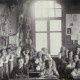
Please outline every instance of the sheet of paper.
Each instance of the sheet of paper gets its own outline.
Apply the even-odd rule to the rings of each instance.
[[[78,35],[78,40],[80,40],[80,32]]]
[[[78,40],[78,35],[76,34],[72,35],[71,36],[71,40]]]
[[[80,40],[78,40],[78,45],[80,45]]]

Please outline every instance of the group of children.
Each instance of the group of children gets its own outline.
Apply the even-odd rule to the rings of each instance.
[[[55,62],[52,58],[50,54],[48,54],[48,52],[46,48],[42,48],[40,52],[39,50],[38,52],[33,49],[33,48],[28,45],[29,46],[19,47],[18,47],[14,53],[11,48],[12,47],[9,47],[5,49],[1,49],[0,52],[0,80],[8,80],[10,78],[23,77],[21,76],[26,77],[30,77],[29,73],[34,72],[36,73],[37,72],[39,73],[37,77],[48,78],[57,78],[62,77],[67,78],[76,79],[80,78],[79,75],[80,77],[80,49],[78,48],[76,53],[74,53],[65,47],[63,47],[65,46],[61,47],[60,52],[60,58],[59,56],[60,60],[59,67],[57,67]]]
[[[29,47],[18,47],[14,53],[10,47],[9,48],[3,49],[0,50],[0,80],[8,80],[10,78],[23,77],[21,76],[29,77],[29,73],[32,72],[39,72],[38,78],[39,77],[46,77],[44,78],[51,77],[49,78],[53,77],[58,78],[59,76],[59,74],[57,70],[55,61],[51,58],[50,54],[48,54],[48,52],[46,48],[42,48],[41,51],[37,52],[32,52],[35,50],[33,50]]]
[[[77,48],[76,53],[73,53],[73,51],[71,51],[65,47],[63,47],[65,46],[61,47],[60,53],[60,57],[59,57],[61,61],[60,68],[60,72],[61,76],[67,78],[71,78],[72,80],[75,79],[80,79],[79,75],[80,77],[80,48]]]

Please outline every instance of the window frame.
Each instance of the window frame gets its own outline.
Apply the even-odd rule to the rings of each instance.
[[[35,12],[34,14],[34,34],[39,33],[47,33],[47,43],[48,53],[51,54],[50,49],[50,33],[61,33],[61,35],[62,35],[62,13],[61,16],[61,17],[48,17],[50,16],[46,17],[38,17],[40,18],[35,17]],[[47,31],[35,31],[35,21],[37,21],[38,20],[47,20]],[[61,20],[61,31],[50,31],[50,20]],[[52,0],[36,0],[39,1],[54,1]],[[36,46],[36,35],[35,37],[35,48]],[[62,8],[54,8],[55,9],[61,9],[61,13],[62,11]],[[52,55],[50,55],[54,57],[57,56],[59,55],[53,55],[55,54]],[[55,1],[57,0],[53,0]],[[62,36],[61,37],[62,40]],[[35,11],[35,8],[34,9]],[[55,12],[56,12],[56,11],[55,10]],[[52,9],[53,9],[53,8],[52,8]]]

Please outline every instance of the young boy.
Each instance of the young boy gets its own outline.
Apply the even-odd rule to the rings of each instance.
[[[21,77],[22,76],[26,76],[24,75],[28,76],[28,75],[27,71],[28,73],[27,69],[25,69],[24,65],[23,67],[24,62],[23,58],[18,58],[17,62],[18,60],[18,65],[17,66],[13,68],[13,70],[11,74],[11,78]]]
[[[43,48],[40,50],[44,53],[42,54],[46,54],[46,58],[50,60],[52,60],[52,58],[50,54],[48,52],[47,48]]]

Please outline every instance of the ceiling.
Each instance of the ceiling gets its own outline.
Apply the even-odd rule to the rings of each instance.
[[[64,5],[64,6],[70,6],[70,5],[73,5],[76,6],[76,5],[80,5],[80,0],[57,0],[61,5]],[[35,1],[35,0],[0,0],[0,2],[1,4],[8,4],[8,5],[13,5],[13,4],[16,4],[16,5],[20,3],[25,2],[25,1]],[[37,1],[37,0],[36,0]]]
[[[80,0],[57,0],[60,4],[65,5],[72,5],[77,6],[75,5],[80,5]]]

